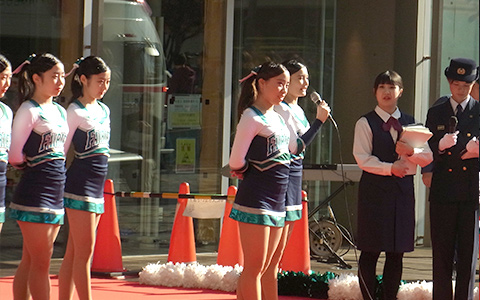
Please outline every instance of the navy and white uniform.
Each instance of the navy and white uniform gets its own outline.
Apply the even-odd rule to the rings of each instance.
[[[292,135],[282,117],[272,109],[263,114],[260,110],[252,106],[244,111],[238,125],[229,163],[231,169],[238,172],[243,172],[243,179],[239,185],[237,193],[230,217],[241,222],[278,227],[284,226],[285,216],[285,198],[289,177],[290,151],[294,152],[303,151],[303,146],[298,144],[297,140],[291,140]]]
[[[401,253],[414,251],[415,206],[413,176],[416,171],[416,165],[427,166],[432,160],[432,152],[426,143],[421,148],[415,148],[413,156],[405,156],[399,157],[395,149],[399,134],[393,127],[384,132],[382,125],[391,117],[397,119],[402,126],[415,123],[414,118],[401,112],[398,108],[391,115],[377,106],[374,110],[363,116],[356,122],[353,150],[353,154],[359,166],[363,172],[359,183],[358,202],[358,230],[357,245],[360,250],[371,252],[390,252]],[[406,176],[402,178],[394,176],[391,172],[393,163],[399,159],[405,160],[408,170]]]
[[[63,200],[63,194],[65,179],[65,162],[64,145],[68,132],[68,128],[65,109],[56,103],[40,105],[32,99],[22,103],[15,116],[12,129],[12,139],[9,154],[9,162],[16,167],[25,165],[24,172],[14,194],[10,207],[10,217],[17,220],[36,223],[63,224],[64,215]]]
[[[8,159],[8,151],[10,146],[11,138],[11,130],[13,115],[12,110],[4,103],[0,102],[0,223],[5,222],[5,190],[7,181],[6,174]]]
[[[302,151],[299,155],[291,154],[291,158],[289,180],[286,197],[286,221],[295,221],[301,219],[302,215],[302,178],[303,162],[305,151]],[[300,138],[303,142],[303,147],[308,146],[311,142],[323,123],[317,119],[310,125],[303,110],[299,105],[282,102],[281,104],[274,107],[275,111],[281,115],[287,123],[291,125],[298,138]]]
[[[64,196],[64,205],[68,208],[86,211],[100,214],[104,212],[104,198],[103,194],[105,181],[108,169],[109,146],[110,134],[110,110],[106,105],[98,101],[87,109],[79,100],[75,100],[69,106],[67,110],[67,117],[69,128],[69,132],[65,146],[65,153],[73,142],[75,157],[67,172],[67,177]]]

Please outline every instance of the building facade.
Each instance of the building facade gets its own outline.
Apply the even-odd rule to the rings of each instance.
[[[16,67],[32,53],[51,52],[63,60],[67,71],[79,57],[93,55],[102,56],[112,70],[112,84],[103,101],[111,108],[112,130],[109,178],[113,179],[116,191],[177,192],[181,182],[188,182],[192,193],[226,193],[227,187],[237,182],[221,175],[221,170],[227,163],[237,120],[236,101],[240,88],[238,80],[249,73],[252,68],[267,60],[280,61],[295,58],[307,64],[310,75],[310,91],[318,91],[330,105],[339,129],[327,123],[307,152],[306,164],[355,164],[351,153],[354,124],[360,116],[374,108],[373,81],[377,74],[388,69],[397,70],[404,79],[405,90],[399,104],[402,110],[415,116],[418,121],[425,122],[428,106],[449,90],[442,72],[452,57],[469,57],[479,61],[479,3],[474,0],[432,1],[398,0],[394,1],[318,0],[145,0],[130,1],[122,0],[0,0],[0,50]],[[127,249],[126,254],[166,253],[176,205],[175,199],[151,199],[119,198],[117,202],[122,242],[141,245]],[[340,222],[355,233],[356,185],[348,188],[331,203]],[[303,185],[309,196],[311,208],[330,195],[342,183],[325,178],[321,170],[315,180],[306,180]],[[194,222],[199,250],[213,251],[218,241],[219,220],[202,220]],[[428,243],[428,221],[426,217],[426,190],[417,177],[417,244]],[[180,72],[175,59],[182,54],[191,73],[188,90],[166,90]],[[21,236],[13,221],[7,219],[1,236]],[[15,110],[19,105],[13,85],[4,100]],[[0,250],[20,247],[21,241],[3,238]],[[315,114],[314,104],[304,99],[300,103],[311,120]],[[68,84],[57,102],[67,106],[71,95]],[[13,170],[9,176],[10,190],[14,188],[18,175]],[[66,236],[63,228],[57,243],[63,246]],[[62,256],[62,246],[54,255]]]

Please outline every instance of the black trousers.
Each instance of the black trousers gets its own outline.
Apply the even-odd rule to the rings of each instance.
[[[433,260],[433,300],[449,300],[453,299],[452,276],[455,248],[457,252],[456,265],[456,271],[455,300],[464,300],[468,299],[469,289],[469,284],[471,277],[472,260],[474,249],[474,236],[476,218],[476,210],[471,203],[454,202],[450,203],[434,203],[430,202],[430,209],[431,233],[432,242]]]
[[[387,252],[383,273],[383,300],[395,300],[399,287],[401,279],[403,266],[403,253],[397,253]],[[358,274],[360,287],[364,300],[375,300],[376,270],[376,266],[380,253],[381,252],[370,252],[362,251],[360,257]]]

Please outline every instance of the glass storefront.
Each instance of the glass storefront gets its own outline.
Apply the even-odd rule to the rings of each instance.
[[[236,97],[240,92],[240,86],[237,81],[244,77],[256,66],[266,61],[281,62],[292,59],[296,59],[306,65],[309,73],[310,85],[307,95],[316,90],[330,105],[333,110],[335,106],[333,88],[335,53],[335,32],[336,0],[300,1],[286,1],[282,3],[265,0],[255,1],[235,1],[235,20],[233,48],[233,83],[232,90],[233,100],[231,116],[232,128],[232,138],[237,121]],[[331,151],[332,139],[335,135],[334,129],[331,123],[327,122],[321,129],[314,141],[307,149],[304,165],[333,164]],[[309,204],[312,208],[317,205],[319,201],[327,197],[330,191],[329,182],[325,181],[305,181],[303,188],[309,195]],[[298,100],[310,121],[314,120],[316,109],[315,105],[308,97]]]
[[[355,63],[358,57],[370,58],[370,47],[358,56],[356,52],[364,37],[354,27],[347,42],[340,43],[338,18],[349,19],[358,14],[336,7],[345,4],[334,0],[256,0],[150,0],[146,1],[108,0],[29,0],[0,0],[0,52],[8,57],[15,68],[32,53],[51,52],[63,60],[68,71],[76,58],[94,53],[102,56],[113,71],[110,89],[103,100],[110,107],[112,128],[111,143],[112,154],[109,165],[109,178],[113,179],[116,191],[141,191],[157,193],[177,192],[181,182],[188,182],[192,193],[222,193],[226,185],[238,183],[221,176],[220,170],[227,161],[237,122],[237,97],[240,91],[238,80],[249,73],[252,68],[268,60],[279,62],[294,58],[304,63],[310,72],[310,92],[318,91],[332,108],[350,106],[350,99],[335,88],[335,79],[345,78],[345,62],[340,69],[338,53],[346,53],[346,47],[354,54],[349,61]],[[116,198],[116,200],[124,255],[156,254],[167,253],[177,199]],[[441,9],[444,21],[442,36],[454,35],[456,44],[463,43],[466,49],[473,49],[478,57],[478,2],[462,0]],[[307,151],[305,164],[339,164],[336,129],[327,122]],[[18,259],[21,255],[21,235],[16,223],[7,218],[0,237],[0,261]],[[197,252],[216,251],[220,222],[216,220],[195,220]],[[303,188],[308,192],[311,208],[327,197],[337,186],[327,181],[305,181]],[[465,36],[455,35],[449,20],[460,12],[464,23],[473,28],[476,40],[466,41]],[[360,112],[371,110],[371,103],[362,102],[350,112],[342,111],[344,130],[351,132],[354,128],[346,128],[346,119],[358,119]],[[67,225],[62,228],[56,244],[54,257],[62,257],[66,241]],[[4,101],[15,111],[17,107],[15,80]],[[315,115],[315,105],[307,98],[299,101],[311,121]],[[10,170],[7,204],[20,174]],[[58,101],[66,107],[71,96],[68,83]],[[340,83],[363,94],[354,80]],[[352,136],[345,135],[343,139],[344,149],[351,148]],[[356,74],[362,73],[368,66],[352,63],[347,67],[358,66]],[[374,55],[391,58],[394,53],[386,50]],[[450,54],[445,50],[445,62]],[[396,24],[389,19],[389,27]],[[445,49],[454,49],[445,43]],[[384,17],[375,15],[382,22]]]

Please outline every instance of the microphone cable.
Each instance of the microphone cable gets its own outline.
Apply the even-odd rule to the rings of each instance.
[[[374,300],[374,295],[371,294],[367,287],[361,271],[360,269],[359,260],[355,239],[353,231],[353,227],[350,209],[349,208],[347,194],[346,189],[347,185],[347,179],[344,170],[344,163],[342,151],[342,144],[340,132],[338,126],[331,113],[329,113],[328,118],[334,126],[337,137],[339,150],[340,170],[342,178],[342,183],[345,187],[344,191],[343,191],[345,207],[347,214],[347,220],[349,228],[351,232],[351,241],[349,240],[353,246],[354,255],[358,268],[358,273],[359,287],[364,286],[369,298],[368,300]],[[315,91],[310,94],[310,99],[317,105],[324,101],[316,91]],[[340,229],[341,234],[345,237],[338,225],[336,218],[333,219],[334,223],[336,227]]]

